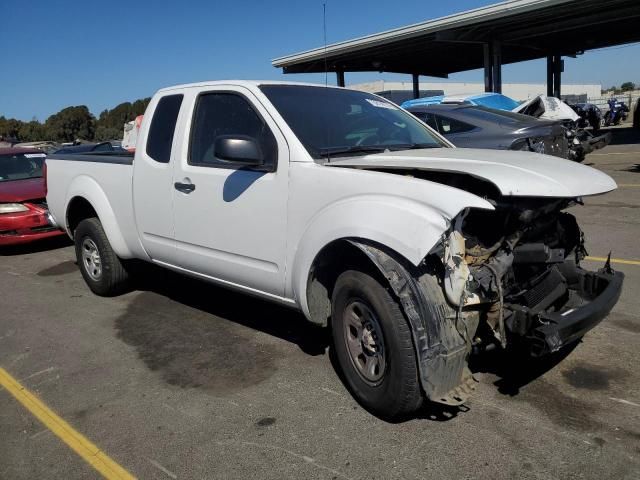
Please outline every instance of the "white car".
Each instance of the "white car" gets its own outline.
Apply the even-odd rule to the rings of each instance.
[[[494,345],[528,350],[534,355],[543,355],[575,342],[607,315],[619,297],[623,277],[608,266],[594,273],[578,266],[584,255],[582,234],[573,216],[564,210],[585,196],[601,194],[617,188],[613,180],[598,170],[553,157],[527,152],[457,149],[413,116],[379,96],[341,88],[277,82],[223,81],[178,86],[160,90],[150,102],[141,125],[135,156],[57,155],[47,157],[48,205],[55,219],[75,241],[79,267],[89,287],[98,295],[114,295],[128,288],[128,259],[140,259],[299,309],[309,321],[330,327],[336,356],[349,389],[361,404],[380,417],[395,418],[411,413],[426,399],[452,405],[465,401],[475,382],[466,364],[471,351]]]

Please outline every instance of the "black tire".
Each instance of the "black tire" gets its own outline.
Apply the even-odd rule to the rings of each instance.
[[[332,298],[332,332],[334,352],[345,382],[356,400],[368,410],[379,417],[392,420],[407,416],[419,408],[423,399],[420,384],[415,352],[410,328],[397,302],[390,293],[378,280],[366,273],[354,270],[348,270],[341,274],[336,281]],[[368,314],[373,314],[375,325],[369,331],[376,340],[375,348],[382,348],[382,353],[384,370],[367,369],[362,366],[362,359],[354,360],[354,338],[360,338],[354,331],[351,318],[358,317],[354,311],[359,309],[363,314],[362,318],[368,318]],[[369,358],[373,354],[368,343],[362,339],[362,358]]]
[[[122,262],[113,251],[99,220],[95,218],[88,218],[79,223],[74,233],[74,238],[77,262],[83,277],[90,289],[96,294],[102,296],[113,296],[125,292],[129,287],[129,276]],[[99,265],[89,258],[93,253],[94,247],[97,253]]]

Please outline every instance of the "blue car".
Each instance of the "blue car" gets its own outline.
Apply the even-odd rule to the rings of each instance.
[[[504,95],[496,93],[479,93],[479,94],[448,96],[444,95],[420,98],[406,101],[401,104],[401,107],[407,109],[413,107],[440,104],[466,104],[482,106],[495,109],[511,111],[520,105],[520,103]]]

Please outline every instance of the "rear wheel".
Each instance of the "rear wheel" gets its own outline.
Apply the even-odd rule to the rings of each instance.
[[[112,296],[122,293],[127,290],[129,283],[129,276],[121,261],[113,251],[99,220],[95,218],[88,218],[79,223],[74,233],[74,237],[77,262],[83,277],[90,289],[96,294],[102,296]]]
[[[397,302],[380,282],[368,274],[360,271],[350,270],[341,274],[336,281],[332,301],[332,331],[334,351],[346,384],[356,399],[371,412],[383,418],[393,419],[413,413],[422,402],[416,358],[410,328]]]

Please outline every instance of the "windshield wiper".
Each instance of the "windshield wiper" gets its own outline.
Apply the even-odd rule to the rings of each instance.
[[[336,155],[340,155],[362,153],[381,153],[389,150],[385,145],[354,145],[350,147],[336,147],[322,148],[318,150],[318,155],[322,158],[329,160]]]
[[[318,150],[318,154],[323,157],[328,157],[328,156],[345,154],[354,153],[378,153],[383,152],[389,149],[388,146],[374,145],[354,145],[356,146],[342,147],[332,147],[320,149]]]
[[[339,155],[357,153],[379,153],[387,151],[398,151],[414,149],[439,148],[441,145],[429,143],[409,143],[405,144],[389,144],[367,145],[359,145],[344,147],[331,147],[318,150],[318,154],[322,157],[329,157],[333,155]]]
[[[437,144],[431,143],[411,143],[409,144],[402,144],[388,145],[388,149],[392,151],[396,151],[416,149],[440,148],[442,146]]]

